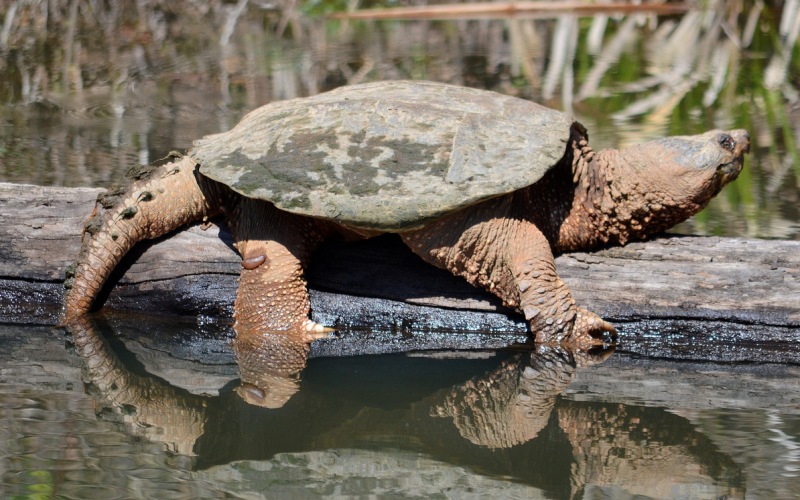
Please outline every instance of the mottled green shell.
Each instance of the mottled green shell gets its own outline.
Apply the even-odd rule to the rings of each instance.
[[[480,90],[428,82],[394,81],[350,86],[308,98],[274,102],[251,112],[232,130],[196,141],[191,155],[200,165],[201,174],[227,185],[244,196],[266,200],[289,212],[335,220],[344,224],[367,229],[406,230],[476,202],[525,187],[539,180],[564,154],[573,118],[529,101]]]

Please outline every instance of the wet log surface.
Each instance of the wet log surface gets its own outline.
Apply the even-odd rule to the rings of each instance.
[[[570,287],[579,303],[619,325],[623,343],[630,351],[653,356],[681,357],[680,352],[692,352],[691,358],[794,361],[796,340],[800,340],[800,242],[731,238],[671,236],[597,252],[562,255],[557,260],[557,270]],[[391,236],[368,241],[326,244],[316,255],[308,276],[312,292],[313,315],[317,321],[349,330],[383,331],[406,338],[422,332],[481,332],[524,340],[525,325],[515,313],[503,309],[493,297],[442,271],[426,265]],[[0,184],[0,322],[54,324],[62,297],[63,270],[74,261],[80,248],[82,224],[92,210],[99,189]],[[213,225],[205,230],[195,226],[153,243],[140,244],[123,263],[102,297],[105,310],[128,310],[199,316],[209,319],[230,319],[240,265],[226,229]],[[338,349],[340,355],[393,350],[378,338]],[[438,342],[417,334],[418,348],[435,347]],[[764,355],[765,345],[772,354]]]

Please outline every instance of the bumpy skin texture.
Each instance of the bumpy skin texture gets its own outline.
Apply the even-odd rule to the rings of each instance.
[[[97,214],[97,209],[87,222],[81,252],[64,306],[65,320],[89,312],[95,298],[108,277],[127,252],[139,241],[160,237],[182,226],[218,214],[218,206],[202,192],[201,186],[208,183],[195,177],[195,163],[191,158],[185,157],[175,162],[167,164],[151,172],[147,179],[135,182],[118,200],[112,200],[113,206],[101,216]]]
[[[547,424],[556,401],[573,379],[577,369],[604,362],[612,354],[613,349],[593,351],[568,350],[558,346],[547,346],[539,345],[533,353],[519,354],[505,361],[496,369],[489,373],[454,387],[441,403],[430,410],[432,416],[451,419],[461,435],[474,444],[495,449],[512,447],[534,439]]]
[[[567,343],[586,347],[615,334],[614,328],[593,313],[576,306],[567,287],[556,273],[553,255],[562,252],[588,250],[645,238],[664,230],[700,211],[715,194],[741,171],[744,153],[749,149],[749,135],[743,130],[728,132],[714,131],[699,136],[665,139],[623,150],[607,150],[596,153],[589,147],[585,130],[577,123],[572,126],[571,139],[563,160],[534,185],[463,210],[434,222],[421,229],[403,234],[404,242],[427,261],[497,295],[507,306],[519,309],[529,322],[536,341],[542,343]]]
[[[72,318],[65,324],[77,353],[83,360],[82,375],[88,391],[97,401],[96,412],[107,420],[121,421],[132,434],[165,444],[170,452],[191,456],[196,441],[204,432],[207,418],[205,399],[191,394],[186,390],[174,387],[155,377],[133,374],[117,357],[91,317],[81,316]]]
[[[577,308],[566,286],[556,273],[553,255],[548,239],[536,225],[522,215],[525,210],[525,192],[517,195],[502,197],[445,218],[422,229],[403,235],[404,242],[429,262],[464,278],[474,285],[483,287],[501,298],[507,306],[519,308],[529,322],[537,342],[555,342],[576,341],[593,343],[593,337],[602,337],[602,331],[613,331],[612,327],[597,318],[597,331],[591,329],[591,335],[587,336],[573,328],[577,315],[591,315]]]
[[[573,122],[562,159],[535,184],[462,209],[414,229],[399,232],[408,246],[425,260],[499,296],[505,304],[525,314],[536,342],[585,346],[600,343],[616,333],[612,325],[576,305],[568,289],[556,273],[553,254],[623,243],[657,233],[697,213],[724,185],[738,175],[749,147],[747,131],[739,130],[657,140],[622,150],[607,150],[596,153],[589,147],[585,128]],[[158,237],[187,224],[222,212],[226,217],[242,259],[242,273],[235,306],[237,340],[235,345],[243,373],[285,376],[298,373],[305,364],[310,342],[326,334],[325,328],[308,321],[309,301],[302,270],[314,249],[324,239],[336,233],[349,238],[374,236],[381,231],[358,229],[327,220],[285,212],[264,201],[245,198],[225,186],[202,176],[196,161],[187,157],[156,170],[149,179],[135,183],[93,228],[85,243],[65,305],[66,320],[88,312],[99,290],[123,255],[139,240]],[[246,393],[258,400],[258,389]],[[263,404],[273,404],[267,394]]]

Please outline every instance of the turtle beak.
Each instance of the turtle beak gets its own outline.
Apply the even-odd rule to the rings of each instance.
[[[734,157],[730,162],[720,165],[717,170],[722,173],[722,186],[736,178],[743,168],[744,161],[744,157],[750,150],[750,137],[748,131],[739,128],[728,133],[735,143],[732,152]]]
[[[734,151],[737,158],[742,156],[750,152],[750,135],[746,130],[740,129],[732,131],[730,135],[732,136],[736,143]]]

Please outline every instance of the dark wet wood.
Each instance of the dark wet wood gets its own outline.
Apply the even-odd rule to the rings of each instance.
[[[623,322],[640,318],[733,321],[738,323],[800,328],[800,242],[706,237],[668,237],[588,254],[578,253],[558,257],[557,267],[579,303],[609,319]],[[401,246],[396,238],[383,238],[367,242],[325,245],[317,255],[309,276],[315,318],[322,323],[356,327],[370,325],[397,330],[484,330],[521,333],[526,327],[515,314],[508,315],[490,296],[441,271],[428,266]],[[99,189],[46,187],[0,184],[0,322],[53,324],[62,295],[61,286],[65,268],[78,256],[83,222],[92,211]],[[109,287],[104,307],[230,318],[240,262],[225,231],[214,225],[205,230],[196,226],[158,242],[139,246],[115,277],[114,287]]]

